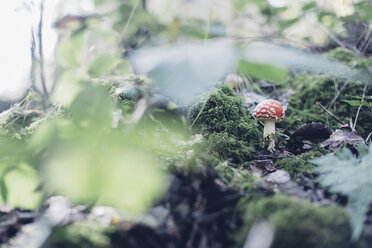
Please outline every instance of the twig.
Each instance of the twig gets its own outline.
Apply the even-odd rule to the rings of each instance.
[[[362,105],[361,103],[358,108],[357,113],[355,118],[354,123],[352,127],[352,130],[355,131],[355,129],[359,115]],[[363,93],[361,101],[362,104],[364,102],[365,94],[367,86],[367,83],[366,83],[363,89]]]
[[[319,26],[330,38],[334,40],[334,42],[336,42],[339,46],[344,48],[345,46],[345,44],[339,39],[338,38],[335,34],[331,33],[333,32],[324,26],[325,25],[320,24]]]
[[[43,98],[43,94],[40,91],[36,86],[35,69],[36,61],[37,61],[35,52],[36,46],[35,38],[33,28],[31,28],[31,45],[30,49],[31,53],[31,67],[30,74],[31,86],[29,89],[29,91],[33,91],[37,94],[42,98]],[[44,110],[46,109],[45,103],[42,99],[41,103]]]
[[[319,106],[326,112],[335,120],[340,123],[344,125],[348,125],[346,123],[339,119],[327,109],[319,102],[317,102],[315,103]]]
[[[203,200],[201,195],[199,195],[194,206],[197,207],[197,214],[195,219],[193,225],[189,238],[186,244],[186,247],[189,248],[193,247],[193,242],[198,231],[200,222],[200,218],[204,211],[205,210],[206,202],[207,201]]]
[[[369,31],[369,36],[368,36],[366,41],[361,49],[361,53],[363,56],[366,52],[372,41],[372,36],[370,28]]]
[[[332,100],[330,104],[329,103],[329,108],[332,108],[333,105],[341,94],[345,88],[349,83],[351,81],[346,81],[342,86],[339,91],[336,86],[337,85],[336,81],[334,81],[335,85],[335,92],[336,90],[335,96]]]
[[[120,38],[119,43],[119,45],[123,41],[129,25],[131,21],[138,6],[139,2],[139,0],[136,0],[135,5],[134,5],[130,14],[127,21],[123,31]]]
[[[369,134],[366,139],[366,143],[368,143],[372,136],[372,132],[370,133]]]
[[[31,80],[31,88],[36,88],[35,70],[35,66],[36,56],[35,54],[36,44],[33,29],[32,27],[31,29],[31,49],[30,47],[31,55],[31,76],[30,74]]]
[[[366,28],[364,30],[356,41],[354,47],[355,45],[355,49],[353,50],[355,50],[360,54],[359,50],[358,49],[358,45],[362,40],[363,36],[364,38],[366,34],[367,33],[369,28],[368,28],[366,24],[364,24],[362,25]]]
[[[43,20],[44,4],[44,0],[41,0],[40,5],[40,18],[38,28],[38,32],[39,52],[39,58],[40,72],[40,76],[43,93],[43,98],[44,100],[49,98],[49,94],[47,90],[45,77],[44,68],[43,46],[43,38],[42,34]]]

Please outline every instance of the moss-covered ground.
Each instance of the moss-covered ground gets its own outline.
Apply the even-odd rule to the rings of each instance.
[[[206,101],[199,104],[191,109],[188,115],[188,121],[192,126],[193,131],[204,135],[205,139],[204,143],[206,151],[213,156],[223,161],[227,160],[232,163],[239,164],[246,162],[254,158],[256,150],[260,144],[260,140],[262,135],[258,128],[257,123],[244,107],[242,98],[237,95],[229,86],[222,86],[214,91]]]
[[[316,104],[318,102],[324,106],[339,119],[345,123],[349,123],[351,118],[354,123],[358,110],[358,106],[352,106],[344,101],[351,100],[364,96],[372,96],[372,89],[369,85],[364,92],[364,85],[358,81],[335,79],[326,75],[298,74],[289,80],[295,92],[289,100],[289,105],[286,113],[286,117],[280,125],[284,128],[294,130],[306,122],[319,122],[326,123],[333,129],[340,127],[340,123],[330,117],[320,106]],[[356,57],[352,51],[341,48],[337,48],[325,54],[328,57],[343,62],[348,65],[357,68],[362,69],[371,64],[372,64],[372,59],[360,58]],[[356,128],[357,132],[365,139],[372,130],[372,119],[370,111],[367,107],[362,107],[359,113]]]
[[[319,247],[320,248],[329,248],[333,247],[337,248],[348,247],[352,247],[350,243],[350,229],[345,211],[341,208],[337,207],[327,207],[317,206],[303,200],[298,199],[279,194],[271,197],[266,197],[253,201],[250,200],[246,202],[243,198],[239,206],[242,212],[244,221],[244,226],[237,236],[240,245],[243,244],[251,227],[256,223],[260,221],[266,221],[271,225],[272,229],[275,233],[271,247],[276,248],[298,247],[307,248]]]

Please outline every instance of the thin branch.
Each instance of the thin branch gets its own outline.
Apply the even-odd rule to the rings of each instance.
[[[355,50],[360,54],[360,51],[358,49],[358,44],[361,43],[362,40],[365,36],[368,31],[369,28],[368,28],[366,24],[362,24],[365,28],[359,37],[356,41],[354,45],[355,46]]]
[[[334,33],[323,25],[321,24],[319,24],[319,26],[331,39],[339,45],[339,46],[344,48],[345,46],[345,44],[339,39],[338,38]]]
[[[355,131],[355,129],[359,115],[362,105],[361,103],[358,108],[357,113],[355,118],[354,123],[352,127],[352,130]],[[367,86],[367,83],[366,83],[363,89],[363,93],[361,101],[363,104],[364,100]]]
[[[348,126],[346,123],[339,119],[332,113],[327,109],[319,102],[317,102],[315,103],[319,106],[326,112],[335,120],[343,125],[347,125]]]
[[[43,96],[42,92],[40,92],[40,91],[36,86],[35,68],[37,59],[35,54],[36,46],[35,38],[33,28],[31,28],[31,45],[30,49],[31,53],[31,69],[30,74],[31,84],[30,91],[34,91],[36,93],[42,98]],[[42,102],[43,106],[43,109],[45,109],[45,105],[43,100]]]
[[[43,47],[43,41],[42,30],[43,24],[44,4],[44,0],[41,0],[40,5],[40,16],[38,28],[38,32],[39,52],[39,56],[40,72],[40,76],[43,93],[43,97],[44,99],[48,99],[49,98],[49,94],[46,85],[45,74],[44,70],[44,66]]]
[[[130,14],[127,21],[123,31],[120,38],[119,43],[119,45],[123,41],[127,31],[129,25],[131,21],[138,6],[139,2],[139,0],[136,0],[135,5],[134,5]]]
[[[36,57],[35,53],[36,45],[33,29],[32,27],[31,29],[31,49],[30,47],[31,55],[31,70],[30,74],[31,80],[31,88],[35,89],[36,87],[35,69]]]
[[[366,143],[368,143],[370,140],[372,136],[372,132],[370,133],[369,134],[366,139]]]
[[[366,52],[372,41],[372,34],[370,28],[369,31],[369,35],[366,39],[366,41],[361,49],[361,53],[363,56]]]
[[[332,100],[328,107],[331,108],[332,108],[332,107],[337,100],[338,98],[341,94],[345,88],[350,82],[351,81],[346,81],[339,90],[338,90],[336,86],[336,81],[335,84],[335,92],[336,90],[335,96]]]

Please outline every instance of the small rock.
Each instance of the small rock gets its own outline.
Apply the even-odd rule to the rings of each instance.
[[[274,165],[273,166],[273,161],[269,159],[266,159],[262,160],[258,160],[252,161],[255,163],[250,167],[250,171],[254,176],[261,177],[267,175],[267,174],[275,171],[276,169]]]
[[[284,170],[278,170],[274,172],[265,177],[265,181],[268,183],[275,184],[282,184],[286,183],[290,180],[290,176],[288,172]]]
[[[291,135],[291,139],[295,139],[297,138],[301,140],[308,140],[325,139],[329,138],[332,132],[329,126],[325,124],[312,122],[313,123],[308,123],[303,125],[294,131],[295,132]]]
[[[88,218],[101,223],[102,225],[107,227],[113,224],[120,222],[121,218],[120,214],[113,208],[108,206],[94,206]]]

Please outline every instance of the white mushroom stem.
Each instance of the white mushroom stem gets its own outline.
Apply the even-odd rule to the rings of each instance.
[[[269,140],[268,150],[271,151],[275,150],[275,142],[274,138],[275,132],[275,121],[271,120],[265,120],[264,123],[264,138],[269,137],[270,142]]]

